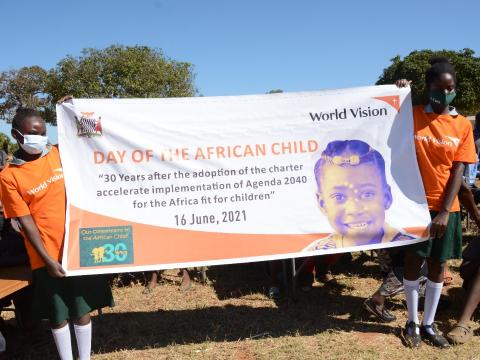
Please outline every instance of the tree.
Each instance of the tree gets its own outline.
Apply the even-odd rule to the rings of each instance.
[[[0,132],[0,149],[3,149],[3,146],[5,142],[7,143],[8,147],[8,153],[13,153],[18,149],[18,145],[16,142],[12,142],[9,137],[5,134]]]
[[[55,103],[61,97],[68,94],[78,97],[87,98],[178,97],[193,96],[198,93],[194,85],[193,65],[187,62],[180,62],[165,57],[161,50],[154,49],[144,46],[136,46],[130,47],[115,45],[101,50],[91,48],[83,50],[81,56],[76,57],[68,56],[60,60],[54,69],[45,70],[37,66],[8,71],[0,73],[0,117],[7,121],[11,120],[16,108],[21,105],[35,108],[40,111],[47,122],[55,123]]]
[[[178,97],[193,96],[197,93],[193,83],[194,77],[191,63],[180,62],[166,58],[161,51],[143,46],[126,47],[114,45],[102,50],[92,49],[85,49],[79,57],[68,56],[60,61],[55,68],[50,72],[47,91],[56,100],[67,93],[79,97],[119,98],[126,97]]]
[[[269,91],[265,94],[270,94],[283,93],[283,90],[281,89],[273,89]]]
[[[48,112],[49,103],[48,96],[45,92],[45,88],[47,79],[47,71],[38,66],[32,66],[30,67],[23,67],[17,70],[11,70],[0,73],[0,117],[8,122],[12,120],[14,114],[17,107],[24,106],[34,108],[43,114]]]
[[[425,72],[429,67],[429,59],[434,56],[442,56],[448,58],[455,67],[457,75],[457,96],[453,103],[463,114],[473,114],[480,110],[480,58],[475,56],[474,50],[468,49],[464,49],[460,51],[444,50],[437,51],[427,50],[413,51],[402,60],[399,55],[391,59],[391,65],[385,69],[376,84],[392,84],[398,79],[404,78],[412,81],[412,94],[413,104],[420,104],[426,102],[425,87]]]

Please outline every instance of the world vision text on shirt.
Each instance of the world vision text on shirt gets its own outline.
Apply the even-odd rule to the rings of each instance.
[[[450,171],[454,162],[475,163],[476,157],[472,126],[466,118],[460,115],[456,114],[439,115],[421,106],[417,106],[413,108],[414,128],[414,135],[417,159],[422,178],[429,207],[430,210],[439,211],[441,208],[444,196],[444,192],[450,175]],[[460,210],[458,198],[456,198],[450,210],[452,212]]]
[[[11,164],[0,174],[0,186],[3,205],[6,218],[13,218],[25,216],[30,214],[35,222],[46,250],[51,257],[56,260],[61,261],[64,232],[66,200],[63,172],[57,147],[52,147],[50,152],[36,160],[28,162],[19,162]],[[25,237],[25,242],[31,265],[33,270],[45,266],[44,262],[32,247],[29,241]]]
[[[29,190],[27,190],[28,195],[33,195],[43,190],[47,189],[49,185],[59,180],[63,180],[63,169],[61,168],[57,168],[59,169],[54,169],[55,174],[53,176],[39,184],[39,185]]]

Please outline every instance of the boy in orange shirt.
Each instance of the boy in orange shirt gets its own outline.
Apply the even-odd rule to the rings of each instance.
[[[445,264],[448,259],[460,258],[462,249],[462,234],[459,202],[457,196],[461,185],[465,164],[475,163],[476,156],[471,124],[450,105],[456,94],[456,72],[446,58],[434,58],[430,60],[431,67],[426,71],[426,85],[429,101],[426,106],[416,106],[413,111],[414,135],[417,159],[432,219],[429,240],[408,247],[405,256],[404,283],[408,312],[408,320],[403,333],[404,339],[410,347],[416,348],[420,346],[422,337],[435,346],[444,348],[449,346],[448,342],[439,332],[433,322],[442,289]],[[419,323],[418,312],[419,270],[425,258],[428,265],[428,277],[425,294],[424,316],[421,327]],[[403,79],[396,82],[398,87],[408,86],[409,82]]]
[[[54,338],[60,358],[64,360],[73,359],[68,321],[73,320],[80,360],[90,359],[91,339],[91,323],[89,314],[92,310],[113,305],[111,290],[103,277],[65,277],[65,272],[60,263],[64,238],[66,198],[62,167],[57,147],[49,144],[47,139],[45,122],[35,110],[19,107],[12,123],[12,135],[18,142],[19,148],[9,166],[0,173],[1,198],[6,218],[16,218],[21,226],[33,273],[34,298],[33,303],[33,315],[39,319],[49,318]]]

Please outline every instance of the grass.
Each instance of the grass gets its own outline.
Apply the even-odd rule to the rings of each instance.
[[[143,279],[126,276],[117,279],[113,289],[117,305],[111,309],[105,309],[103,315],[94,317],[93,359],[103,360],[126,359],[234,359],[239,360],[262,359],[389,359],[480,359],[480,337],[476,336],[466,345],[440,351],[425,344],[418,350],[406,349],[399,338],[400,330],[406,320],[406,310],[402,294],[396,297],[388,304],[398,319],[394,323],[382,324],[365,314],[362,308],[362,301],[374,292],[380,284],[380,271],[375,261],[365,254],[355,254],[352,264],[338,268],[336,285],[316,284],[310,294],[300,294],[297,303],[286,299],[275,302],[266,296],[264,266],[260,263],[212,267],[208,273],[211,282],[208,286],[197,283],[187,292],[179,292],[178,287],[180,278],[175,271],[166,271],[161,282],[148,296],[143,294]],[[439,311],[437,318],[443,331],[448,330],[460,309],[463,296],[458,270],[460,261],[453,261],[449,264],[454,275],[454,284],[444,289],[444,294],[452,303],[448,309]],[[56,353],[54,343],[50,342],[14,357],[24,359],[55,359]]]

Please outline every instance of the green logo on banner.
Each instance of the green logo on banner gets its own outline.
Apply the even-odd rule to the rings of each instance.
[[[132,226],[115,226],[113,227],[80,228],[79,243],[80,241],[80,267],[86,267],[112,265],[123,264],[132,264],[134,260],[133,253],[133,247]]]

